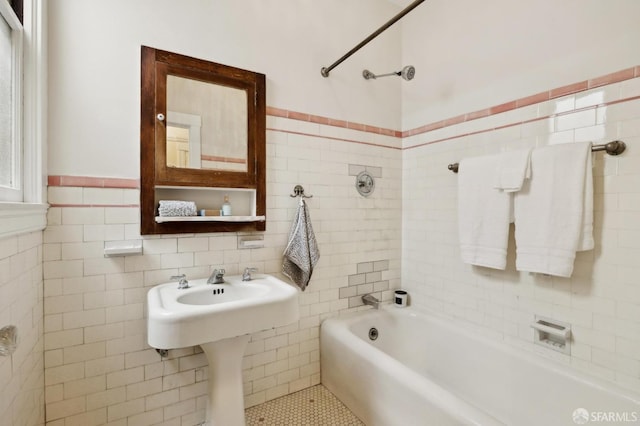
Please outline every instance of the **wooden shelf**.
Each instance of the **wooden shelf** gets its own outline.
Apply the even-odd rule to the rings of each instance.
[[[176,217],[156,216],[154,220],[158,223],[175,222],[264,222],[267,218],[264,216],[184,216]]]

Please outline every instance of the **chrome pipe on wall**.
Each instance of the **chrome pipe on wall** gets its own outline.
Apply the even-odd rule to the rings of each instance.
[[[321,75],[326,78],[332,70],[380,34],[415,8],[426,0],[416,0],[384,24],[361,42],[328,67],[321,67]]]

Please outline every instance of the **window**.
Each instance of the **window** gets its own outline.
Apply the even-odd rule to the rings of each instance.
[[[23,32],[22,25],[15,13],[5,0],[0,0],[0,201],[23,201],[22,180],[22,52],[22,38]]]
[[[40,230],[45,227],[47,209],[44,183],[46,151],[45,139],[46,129],[46,55],[45,46],[46,0],[0,0],[0,240],[9,236]]]

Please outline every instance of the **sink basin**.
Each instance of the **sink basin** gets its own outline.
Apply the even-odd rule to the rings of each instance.
[[[225,277],[225,284],[206,285],[206,279],[190,280],[191,288],[179,290],[176,282],[155,286],[148,293],[148,341],[150,346],[159,349],[172,349],[192,346],[260,331],[289,324],[298,320],[298,290],[291,285],[270,275],[255,274],[251,281],[243,282],[240,276]]]
[[[198,288],[198,290],[179,295],[177,298],[177,303],[192,305],[207,305],[223,303],[263,296],[269,292],[269,287],[263,284],[244,284],[231,286],[227,285],[212,285],[205,287]]]
[[[179,289],[176,282],[155,286],[148,293],[148,342],[150,346],[159,349],[170,349],[200,345],[208,360],[208,395],[205,424],[213,426],[245,425],[242,374],[242,359],[251,333],[291,324],[299,319],[297,288],[272,276],[255,274],[251,281],[243,282],[240,276],[225,277],[226,284],[207,285],[206,279],[192,280],[188,289]]]

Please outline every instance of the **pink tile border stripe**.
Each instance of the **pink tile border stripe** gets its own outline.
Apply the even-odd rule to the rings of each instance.
[[[463,133],[427,142],[421,143],[403,148],[403,150],[408,150],[456,139],[463,137],[485,133],[497,130],[534,122],[548,119],[553,117],[557,117],[574,113],[608,106],[631,101],[640,100],[640,96],[634,96],[632,97],[626,98],[591,106],[575,109],[568,111],[530,119],[522,121],[517,121],[507,124],[495,127],[491,127],[484,129]]]
[[[272,107],[267,107],[267,115],[320,124],[357,130],[372,133],[396,137],[403,137],[413,136],[449,126],[487,117],[564,96],[577,93],[598,87],[640,77],[640,66],[636,66],[595,78],[563,86],[501,104],[431,123],[412,129],[403,131],[389,129],[309,114]]]
[[[627,80],[634,78],[640,77],[640,66],[636,66],[592,79],[570,84],[502,104],[471,112],[458,116],[425,125],[412,129],[401,132],[403,137],[413,136],[449,126],[482,118],[513,110],[522,107],[543,102],[560,97],[581,92],[594,88]]]
[[[396,150],[400,150],[403,148],[370,142],[348,139],[334,137],[328,136],[322,136],[315,134],[303,132],[287,130],[277,129],[271,128],[267,128],[268,131],[279,132],[283,133],[314,137],[324,139],[336,141],[359,144],[384,148]]]
[[[48,186],[61,187],[77,187],[100,188],[136,189],[140,189],[139,179],[110,178],[79,176],[68,176],[48,175]]]
[[[567,85],[498,105],[449,118],[404,131],[389,129],[293,111],[267,106],[266,115],[356,130],[371,133],[403,138],[420,134],[457,124],[490,116],[550,100],[559,97],[577,93],[598,87],[640,77],[640,65],[591,79]],[[96,177],[49,175],[48,180],[48,185],[54,187],[74,187],[140,189],[139,179],[108,178]],[[327,139],[384,147],[392,149],[410,149],[474,134],[495,130],[491,128],[432,141],[403,148],[392,147],[385,145],[353,140],[322,136]],[[549,117],[540,117],[522,122],[512,123],[499,128],[512,126],[545,119]],[[599,106],[608,105],[640,99],[640,96],[605,103]],[[267,130],[307,135],[307,133],[275,129]],[[134,205],[118,205],[118,207],[133,207]],[[55,205],[62,207],[68,207],[73,205]],[[598,106],[582,108],[590,109]],[[575,112],[580,110],[571,110]]]
[[[272,107],[266,107],[266,114],[270,116],[287,118],[302,121],[356,130],[371,133],[395,137],[402,137],[402,131],[384,128],[358,123],[341,120],[320,116]]]
[[[65,204],[63,203],[57,204],[54,203],[49,206],[53,208],[55,207],[58,208],[95,208],[93,207],[102,208],[138,208],[140,204]]]

